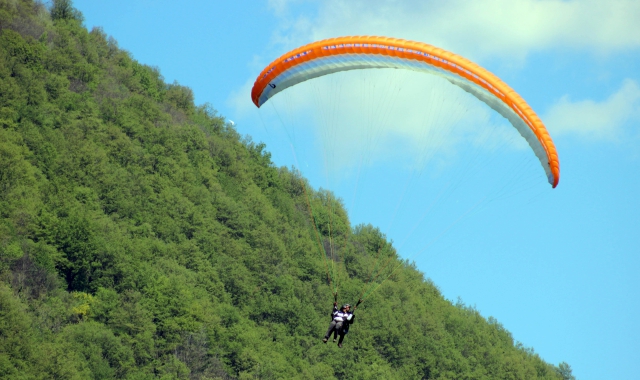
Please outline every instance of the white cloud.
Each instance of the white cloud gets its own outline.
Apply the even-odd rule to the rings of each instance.
[[[637,82],[627,78],[622,85],[619,90],[601,102],[590,100],[584,100],[572,101],[569,96],[562,97],[548,112],[544,119],[549,129],[552,134],[572,134],[587,138],[615,140],[622,138],[624,133],[624,127],[630,122],[640,123],[640,88]]]
[[[255,106],[251,100],[250,96],[254,81],[255,80],[251,79],[246,81],[244,85],[235,91],[232,91],[228,98],[227,103],[230,106],[234,108],[236,113],[241,117],[244,115],[254,114]]]
[[[319,39],[344,35],[384,35],[421,41],[435,45],[478,61],[498,56],[521,60],[534,51],[558,48],[585,49],[602,55],[624,49],[640,48],[640,1],[634,0],[564,0],[485,0],[481,1],[459,0],[442,1],[406,0],[321,0],[317,15],[312,22],[305,22],[304,27],[289,29],[288,48]],[[280,1],[280,15],[287,3]],[[286,24],[296,24],[290,20]]]
[[[269,0],[267,1],[268,5],[269,9],[270,9],[278,16],[283,16],[286,12],[290,5],[290,0]]]

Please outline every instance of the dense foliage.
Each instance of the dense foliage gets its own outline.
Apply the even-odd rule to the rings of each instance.
[[[286,378],[301,379],[572,379],[569,365],[554,367],[515,341],[496,320],[483,318],[475,309],[449,302],[411,264],[398,260],[390,243],[374,226],[351,227],[344,209],[327,191],[313,191],[295,171],[274,167],[264,146],[242,137],[209,106],[195,106],[190,88],[164,82],[158,70],[138,63],[99,28],[89,32],[82,26],[82,16],[68,0],[53,1],[50,9],[33,0],[0,0],[0,377],[16,379],[149,379],[153,378],[206,379]],[[356,321],[342,349],[321,343],[333,299],[313,219],[322,240],[327,238],[329,222],[339,245],[340,300],[356,301],[378,253],[388,257],[401,268],[358,308]]]

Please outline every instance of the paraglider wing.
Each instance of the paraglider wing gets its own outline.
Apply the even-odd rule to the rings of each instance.
[[[444,77],[452,83],[470,93],[509,120],[529,144],[540,161],[546,173],[549,183],[555,188],[559,181],[559,160],[554,144],[543,123],[523,98],[496,76],[474,63],[458,55],[424,43],[392,38],[367,36],[354,36],[329,39],[312,43],[290,51],[274,61],[261,72],[254,84],[251,95],[255,105],[259,107],[277,93],[306,80],[341,71],[374,68],[398,68],[430,73]]]

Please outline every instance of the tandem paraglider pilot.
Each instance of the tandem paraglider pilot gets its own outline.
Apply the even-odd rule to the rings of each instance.
[[[333,339],[334,343],[339,334],[338,347],[342,348],[342,343],[345,335],[348,333],[349,327],[354,321],[355,316],[351,310],[351,304],[344,304],[339,310],[337,306],[337,302],[334,302],[333,310],[331,314],[332,320],[325,336],[322,341],[326,344],[333,332]]]

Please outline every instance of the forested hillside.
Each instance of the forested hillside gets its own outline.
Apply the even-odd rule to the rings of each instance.
[[[332,379],[572,379],[568,365],[553,366],[519,343],[493,318],[485,319],[473,308],[445,300],[436,287],[409,263],[402,262],[386,238],[373,226],[351,226],[343,206],[327,191],[312,189],[294,170],[275,167],[263,145],[242,137],[209,105],[195,105],[190,88],[164,82],[158,69],[138,63],[101,29],[85,30],[80,12],[67,0],[56,0],[48,5],[30,0],[0,0],[0,377],[11,379]],[[341,348],[321,341],[328,324],[333,298],[321,247],[328,235],[328,222],[340,246],[338,269],[340,302],[356,302],[379,254],[401,267],[356,310],[357,319]]]

